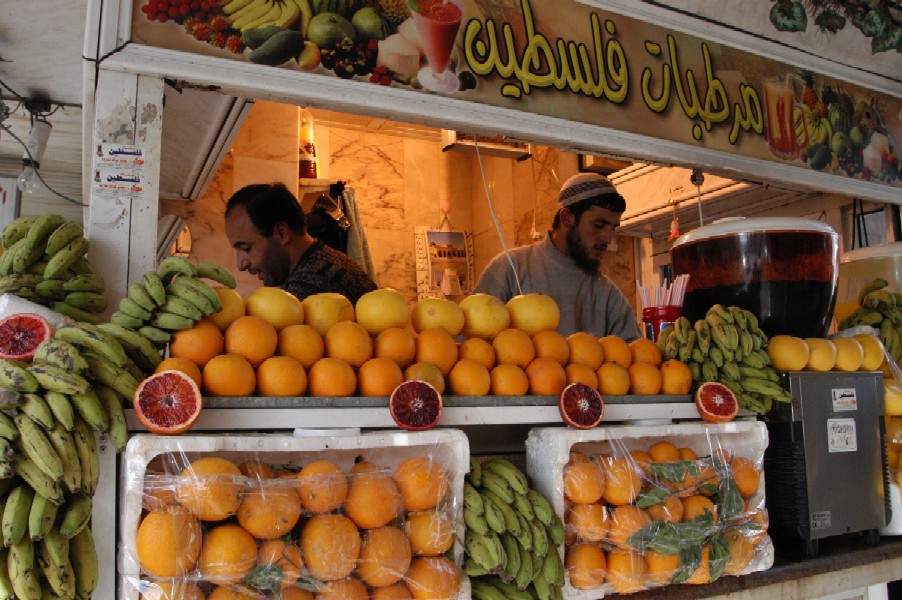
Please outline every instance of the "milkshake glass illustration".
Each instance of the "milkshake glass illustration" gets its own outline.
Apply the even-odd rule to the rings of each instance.
[[[792,160],[798,156],[798,142],[795,125],[794,114],[795,97],[793,89],[788,82],[775,79],[765,80],[764,87],[768,147],[773,155],[784,160]]]
[[[417,77],[422,86],[431,91],[447,93],[457,91],[459,84],[457,76],[448,67],[452,50],[462,21],[463,9],[460,0],[417,0],[417,10],[410,11],[423,45],[428,62],[418,73]]]

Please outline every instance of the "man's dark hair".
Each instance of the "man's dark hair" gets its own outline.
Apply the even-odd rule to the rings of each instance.
[[[608,193],[588,198],[572,204],[567,207],[579,223],[581,215],[592,207],[595,206],[608,210],[621,213],[625,211],[626,207],[626,200],[618,193]],[[560,225],[560,210],[558,210],[553,219],[552,228],[555,229]]]
[[[305,230],[305,218],[300,205],[295,197],[285,184],[278,183],[254,184],[243,187],[232,195],[227,202],[225,213],[226,217],[235,207],[244,206],[250,220],[261,235],[269,238],[273,233],[275,225],[280,222],[285,222],[292,231],[301,232]]]

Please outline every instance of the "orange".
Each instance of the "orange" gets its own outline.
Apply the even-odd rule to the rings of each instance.
[[[613,549],[607,555],[607,580],[613,587],[618,594],[631,594],[644,589],[645,565],[642,555],[635,552]]]
[[[405,380],[399,364],[388,358],[380,357],[375,357],[369,359],[360,366],[357,375],[358,392],[362,396],[389,396],[395,388]]]
[[[631,450],[629,453],[631,458],[639,470],[643,473],[647,473],[649,465],[652,461],[651,457],[646,451],[640,450]]]
[[[692,584],[706,584],[710,582],[710,567],[709,563],[710,553],[710,548],[709,544],[702,545],[701,561],[698,567],[688,578],[685,583]]]
[[[340,466],[328,460],[317,460],[303,467],[296,477],[296,483],[302,505],[306,510],[315,514],[324,513],[336,510],[346,499],[349,485],[346,475]]]
[[[286,327],[304,323],[304,308],[300,300],[293,294],[280,288],[264,286],[256,289],[249,294],[245,300],[246,314],[260,317],[271,323],[277,332]]]
[[[342,359],[350,365],[355,370],[359,369],[361,365],[373,356],[373,341],[370,335],[363,326],[353,321],[341,321],[329,328],[324,337],[326,357]]]
[[[558,396],[567,384],[567,377],[564,368],[557,361],[552,358],[546,357],[539,357],[532,360],[525,369],[526,374],[529,382],[529,392],[533,395],[545,395]]]
[[[430,363],[437,367],[443,376],[447,376],[458,359],[458,349],[453,337],[445,329],[434,328],[421,331],[416,337],[416,350],[415,361]]]
[[[372,587],[383,587],[394,584],[402,579],[410,566],[412,558],[411,547],[404,532],[393,526],[385,526],[368,531],[365,535],[359,555],[357,570],[358,576],[368,585]]]
[[[448,512],[440,509],[431,509],[424,511],[409,513],[406,517],[404,524],[404,530],[409,540],[411,550],[414,555],[425,556],[436,556],[446,553],[452,546],[454,541],[455,525],[454,520]]]
[[[629,393],[630,385],[630,378],[628,370],[621,365],[613,362],[607,362],[602,364],[596,372],[598,380],[598,389],[604,395],[625,395]]]
[[[622,505],[634,502],[638,496],[642,486],[642,478],[637,466],[631,458],[619,457],[606,457],[601,461],[605,468],[605,476],[606,484],[603,498],[610,505]]]
[[[257,563],[257,547],[254,538],[246,530],[236,525],[226,524],[215,527],[206,532],[203,537],[201,552],[198,561],[198,567],[203,579],[219,584],[239,582]]]
[[[649,447],[648,452],[653,462],[663,463],[670,462],[675,462],[681,460],[680,450],[672,443],[664,439],[653,444]]]
[[[588,460],[576,462],[572,459],[564,468],[563,474],[564,482],[564,497],[574,503],[587,504],[595,503],[602,498],[606,485],[605,472],[601,464],[596,460]]]
[[[454,562],[444,556],[435,556],[433,557],[418,557],[413,560],[405,578],[405,582],[414,600],[451,600],[457,597],[460,587],[460,573]]]
[[[529,380],[524,371],[521,367],[514,365],[497,365],[490,371],[491,389],[491,394],[499,396],[521,396],[527,394],[529,387]]]
[[[661,382],[660,393],[667,395],[670,394],[677,395],[689,393],[692,386],[692,374],[688,366],[684,363],[676,359],[669,359],[660,366]]]
[[[744,573],[747,569],[755,553],[755,543],[752,538],[743,534],[743,532],[737,529],[728,529],[724,534],[729,550],[729,560],[725,566],[724,573],[730,575],[736,575]]]
[[[661,389],[662,379],[661,373],[658,367],[647,363],[636,363],[629,366],[628,371],[630,378],[630,393],[634,395],[654,395],[659,393]]]
[[[451,394],[462,396],[484,396],[490,393],[491,385],[491,378],[489,372],[484,364],[474,359],[464,358],[457,361],[448,374],[448,381]]]
[[[195,362],[186,357],[169,357],[160,362],[153,372],[158,373],[167,370],[176,370],[186,374],[194,380],[198,387],[202,387],[202,377],[201,370]]]
[[[595,370],[584,364],[576,363],[572,363],[565,366],[566,383],[569,384],[577,382],[581,382],[593,388],[598,389],[598,378]]]
[[[302,508],[298,492],[287,482],[277,479],[270,479],[245,490],[242,500],[237,512],[238,523],[256,538],[268,540],[288,534],[298,522]]]
[[[624,339],[614,335],[607,335],[598,340],[603,349],[605,362],[614,362],[626,368],[632,364],[632,353],[628,344]]]
[[[492,345],[495,350],[496,364],[512,364],[525,368],[535,357],[535,350],[531,338],[524,331],[514,328],[508,328],[498,333],[492,340]]]
[[[169,580],[160,580],[149,583],[148,587],[142,592],[141,600],[205,600],[205,595],[195,583],[182,579],[173,579]]]
[[[196,518],[183,509],[174,508],[159,512],[151,511],[141,520],[135,539],[135,547],[138,560],[143,570],[155,577],[163,578],[180,577],[195,567],[199,555],[201,544],[201,528]]]
[[[213,323],[222,333],[237,318],[246,314],[246,306],[245,301],[237,290],[223,286],[216,286],[212,288],[220,299],[221,309],[207,316],[206,319]]]
[[[369,600],[370,597],[364,584],[358,579],[350,577],[343,579],[329,581],[320,587],[315,597],[316,600]]]
[[[355,569],[362,543],[357,527],[349,518],[338,514],[319,514],[313,516],[306,522],[301,531],[300,542],[306,566],[311,576],[322,581],[331,581],[345,578]]]
[[[347,494],[343,507],[343,512],[361,529],[374,529],[389,524],[402,510],[402,500],[400,490],[392,478],[375,465],[367,462],[359,462],[352,469]]]
[[[598,587],[604,582],[607,570],[605,553],[597,546],[590,543],[578,543],[566,549],[565,565],[571,585],[578,589],[592,589]]]
[[[355,305],[356,322],[362,326],[371,336],[376,336],[387,328],[392,327],[404,328],[408,324],[410,317],[410,311],[407,300],[402,293],[395,289],[386,287],[367,292],[358,299]]]
[[[469,338],[460,343],[458,349],[459,359],[467,358],[475,360],[484,365],[490,371],[495,365],[495,350],[489,342],[481,338]]]
[[[668,554],[664,554],[654,551],[646,549],[644,553],[645,569],[645,574],[649,581],[657,585],[666,585],[671,582],[679,565],[680,553]]]
[[[238,467],[239,471],[246,477],[258,479],[267,479],[273,477],[273,470],[269,465],[256,459],[248,459],[239,464]]]
[[[258,549],[257,558],[257,567],[267,571],[270,576],[277,578],[281,587],[291,586],[299,579],[303,565],[300,547],[294,543],[290,543],[283,538],[269,539],[262,542]]]
[[[308,372],[308,394],[312,396],[326,396],[330,397],[354,395],[357,388],[357,376],[353,369],[346,361],[336,358],[325,357],[315,363]]]
[[[263,596],[251,588],[232,586],[217,586],[208,596],[207,600],[262,600]]]
[[[223,352],[224,344],[223,334],[216,325],[206,320],[200,320],[193,327],[175,332],[169,343],[170,357],[186,358],[194,362],[197,366],[202,367],[210,360]]]
[[[429,383],[441,394],[445,392],[445,379],[438,367],[430,363],[422,362],[411,364],[404,372],[404,376],[405,380],[420,380]]]
[[[312,326],[305,324],[287,326],[279,331],[276,355],[289,356],[296,359],[307,371],[318,360],[325,355],[325,347],[322,337]]]
[[[658,366],[662,363],[663,357],[661,350],[653,341],[646,338],[638,338],[628,344],[631,354],[631,363],[642,362],[651,364]]]
[[[315,600],[314,594],[300,587],[294,586],[284,586],[280,588],[281,600]]]
[[[225,352],[244,356],[255,369],[265,360],[275,354],[278,343],[278,333],[273,325],[261,317],[250,315],[245,315],[235,320],[225,331]]]
[[[677,450],[679,451],[680,460],[687,461],[694,461],[699,458],[693,449],[686,447],[681,447]]]
[[[707,512],[710,512],[715,524],[717,523],[717,511],[715,506],[711,499],[703,495],[692,495],[683,499],[683,521],[689,521],[695,518],[703,515]]]
[[[761,474],[753,462],[746,458],[742,457],[736,457],[732,460],[731,465],[733,478],[742,497],[746,498],[753,495],[757,492],[760,482]]]
[[[307,384],[306,372],[302,364],[290,356],[273,356],[263,361],[256,370],[257,395],[266,397],[283,396],[302,396],[306,392]]]
[[[588,366],[596,371],[604,361],[605,357],[604,351],[598,339],[594,336],[585,332],[575,332],[566,338],[570,350],[569,357],[569,363],[583,364]]]
[[[608,535],[608,541],[617,547],[623,549],[630,549],[628,539],[634,534],[652,521],[646,512],[642,509],[634,505],[623,505],[614,507],[611,512],[611,523]]]
[[[212,521],[223,520],[236,513],[240,504],[241,496],[244,487],[243,476],[235,464],[224,458],[209,456],[195,460],[180,473],[176,486],[176,496],[180,504],[201,520]]]
[[[397,467],[392,477],[399,487],[402,497],[404,507],[409,511],[416,511],[430,509],[437,505],[445,496],[449,487],[448,475],[440,464],[430,456],[416,456],[404,460]]]
[[[405,369],[413,363],[416,355],[416,342],[414,336],[409,333],[406,329],[395,327],[391,327],[384,330],[377,335],[374,340],[374,344],[373,357],[388,358],[396,362],[401,369]]]
[[[602,503],[594,503],[592,504],[573,504],[566,516],[566,527],[572,529],[580,541],[597,542],[602,541],[606,536],[610,526],[609,514],[606,506]]]
[[[208,396],[252,396],[256,388],[256,374],[253,367],[245,357],[234,354],[221,354],[211,359],[204,367],[202,371],[203,389]]]
[[[397,583],[390,586],[372,589],[370,599],[371,600],[412,600],[413,597],[407,587],[404,583]]]
[[[553,358],[563,365],[568,363],[570,356],[570,347],[566,338],[555,330],[540,331],[531,337],[535,348],[536,356],[543,356]]]
[[[671,495],[666,497],[662,503],[652,505],[647,508],[649,516],[652,520],[665,521],[671,523],[677,523],[682,520],[683,512],[683,504],[680,498],[676,495]]]

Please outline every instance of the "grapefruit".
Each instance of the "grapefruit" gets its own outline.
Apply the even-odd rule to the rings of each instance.
[[[429,429],[437,423],[441,415],[442,409],[442,401],[441,396],[432,384],[419,380],[408,380],[398,385],[393,391],[389,399],[389,407],[392,418],[403,429],[415,431]]]
[[[705,421],[716,423],[721,423],[733,420],[737,416],[739,407],[736,395],[726,386],[718,382],[704,382],[695,393],[695,403],[700,414]]]
[[[870,371],[880,370],[885,360],[885,353],[883,344],[876,335],[869,333],[863,333],[852,336],[859,342],[863,349],[864,353],[864,359],[861,366],[861,370]]]
[[[417,333],[430,328],[440,328],[445,330],[453,337],[459,335],[463,329],[465,322],[465,314],[458,304],[445,298],[423,298],[416,303],[411,312],[411,322],[414,329]]]
[[[373,337],[390,327],[405,328],[410,318],[410,309],[404,296],[397,290],[390,288],[382,288],[368,292],[360,297],[355,306],[356,321]]]
[[[47,319],[37,313],[15,313],[0,320],[0,357],[29,361],[33,358],[35,351],[40,343],[52,336],[51,327]]]
[[[772,362],[772,366],[776,369],[782,371],[797,371],[805,369],[807,365],[810,353],[810,348],[803,338],[782,334],[770,338],[767,345],[766,350]]]
[[[315,329],[323,337],[327,330],[334,324],[340,321],[353,321],[355,317],[354,307],[348,298],[339,293],[329,292],[310,295],[301,302],[304,308],[304,322]]]
[[[837,354],[835,370],[850,372],[859,370],[863,363],[865,355],[864,350],[860,342],[853,337],[834,337],[832,339],[837,350]]]
[[[510,327],[510,316],[507,306],[499,299],[491,295],[482,293],[477,293],[462,299],[459,305],[465,316],[465,322],[462,332],[465,338],[477,337],[490,340],[499,332]]]
[[[575,382],[566,386],[559,396],[558,407],[562,418],[567,425],[577,429],[592,429],[601,422],[604,412],[604,402],[599,392],[585,383]]]
[[[256,289],[245,299],[246,314],[260,317],[272,324],[277,331],[291,325],[303,324],[305,315],[302,303],[296,296],[280,288],[264,286]]]
[[[556,330],[560,321],[560,310],[555,300],[546,294],[528,293],[515,296],[508,301],[506,306],[510,314],[511,326],[521,330],[532,336],[542,331]]]
[[[181,434],[191,428],[199,417],[202,409],[202,398],[200,390],[192,377],[184,372],[176,370],[167,370],[152,374],[140,383],[134,394],[133,404],[137,417],[143,426],[153,433],[169,435]]]

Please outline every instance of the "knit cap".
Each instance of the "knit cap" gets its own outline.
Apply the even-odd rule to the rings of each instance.
[[[614,186],[604,177],[595,173],[579,173],[568,178],[561,187],[559,194],[559,208],[563,208],[584,200],[595,197],[610,194],[619,194]]]

